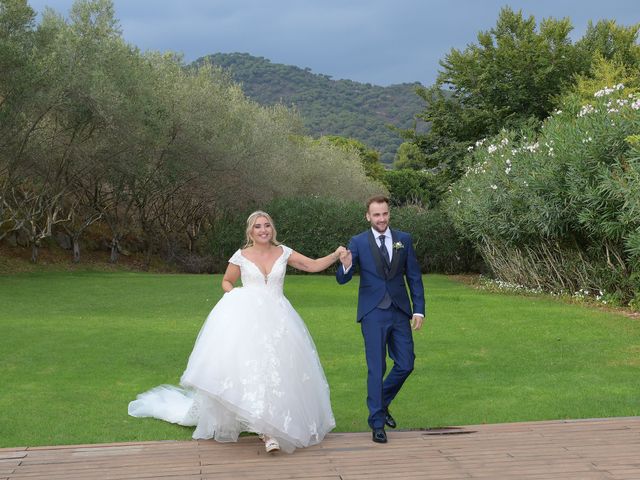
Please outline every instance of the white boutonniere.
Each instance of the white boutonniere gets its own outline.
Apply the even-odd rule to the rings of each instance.
[[[404,247],[403,243],[399,241],[394,243],[393,244],[393,249],[396,250],[403,249]]]

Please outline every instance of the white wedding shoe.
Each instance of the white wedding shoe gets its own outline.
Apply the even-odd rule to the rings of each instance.
[[[276,451],[280,450],[280,446],[278,442],[275,438],[271,437],[262,434],[258,437],[265,442],[265,449],[267,453],[275,452]]]

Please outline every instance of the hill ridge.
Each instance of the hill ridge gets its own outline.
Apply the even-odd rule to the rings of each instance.
[[[248,97],[262,105],[282,104],[295,107],[302,117],[308,133],[314,136],[335,135],[354,138],[379,151],[383,163],[391,163],[402,138],[389,125],[402,129],[413,128],[416,114],[424,109],[423,100],[414,92],[419,82],[396,84],[385,87],[346,79],[333,80],[331,76],[312,72],[310,68],[274,63],[264,57],[257,57],[247,53],[215,53],[196,59],[195,65],[208,61],[229,71],[234,81],[239,83]]]

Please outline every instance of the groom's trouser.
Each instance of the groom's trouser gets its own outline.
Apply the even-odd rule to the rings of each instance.
[[[413,369],[415,357],[413,340],[410,321],[406,314],[393,305],[387,309],[376,308],[361,319],[361,328],[364,339],[366,359],[368,368],[367,387],[367,404],[369,412],[368,424],[372,428],[383,428],[385,423],[385,414],[388,407]],[[393,367],[385,379],[387,350],[394,363]]]

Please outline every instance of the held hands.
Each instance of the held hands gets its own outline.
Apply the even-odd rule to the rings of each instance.
[[[344,249],[343,250],[340,254],[340,260],[345,270],[349,268],[351,266],[352,262],[352,256],[351,251],[342,247],[340,247]]]
[[[345,247],[341,246],[340,246],[334,251],[333,255],[334,257],[334,261],[337,260],[342,257],[343,253],[347,251]]]

